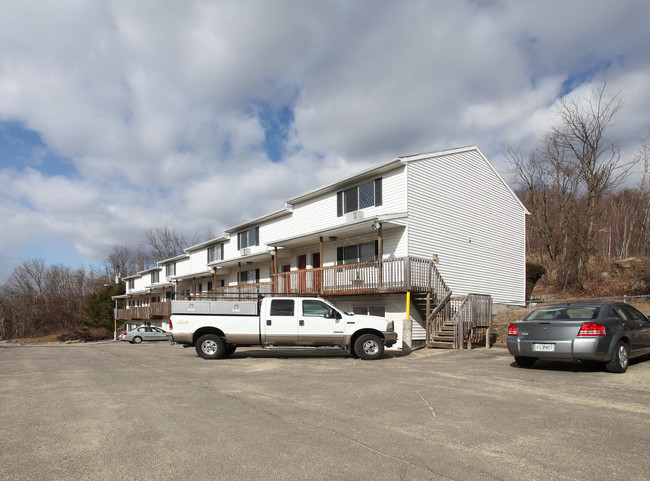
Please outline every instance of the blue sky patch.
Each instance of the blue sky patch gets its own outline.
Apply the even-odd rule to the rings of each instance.
[[[292,108],[288,106],[274,107],[266,103],[260,103],[255,105],[259,115],[261,124],[265,131],[264,149],[268,156],[273,162],[277,162],[281,161],[285,150],[285,146],[291,126],[294,120],[294,114]]]
[[[560,92],[560,96],[563,97],[582,85],[589,82],[598,77],[602,77],[607,70],[611,67],[613,61],[605,61],[584,69],[569,76],[562,84]]]
[[[72,241],[64,237],[50,236],[40,236],[32,239],[23,245],[22,250],[22,257],[26,259],[45,259],[48,266],[60,264],[74,269],[92,264],[90,260],[83,257],[76,250]]]
[[[36,131],[24,128],[20,122],[0,122],[0,168],[20,170],[26,167],[31,167],[46,175],[60,175],[69,176],[77,173],[74,165],[67,159],[57,155],[44,143],[40,134]]]

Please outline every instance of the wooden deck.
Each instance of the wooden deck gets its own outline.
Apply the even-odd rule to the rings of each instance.
[[[176,299],[186,300],[255,299],[260,295],[309,295],[332,296],[361,295],[408,292],[420,294],[410,298],[426,322],[426,343],[427,347],[461,348],[466,341],[470,346],[472,339],[485,339],[489,344],[489,331],[492,301],[490,296],[475,294],[454,298],[432,260],[413,257],[389,259],[272,274],[270,282],[237,285],[216,288],[209,292],[196,293],[187,291],[175,293]],[[155,302],[148,306],[116,310],[117,319],[123,321],[162,319],[171,315],[171,302]]]
[[[356,295],[412,291],[433,292],[444,297],[448,289],[432,260],[412,257],[393,258],[359,263],[278,273],[272,275],[275,292],[302,295]]]
[[[344,295],[362,295],[407,292],[407,291],[433,293],[434,301],[440,301],[448,294],[449,290],[432,260],[413,257],[396,258],[342,265],[272,274],[272,282],[220,287],[204,293],[176,292],[176,299],[214,300],[224,298],[246,298],[255,297],[260,294],[337,296]],[[148,306],[117,310],[116,315],[118,320],[151,319],[162,318],[171,315],[171,304],[167,302],[156,302]]]
[[[162,319],[171,315],[171,302],[153,302],[148,306],[133,307],[126,309],[116,309],[116,318],[119,320],[129,321],[130,320],[139,320]]]

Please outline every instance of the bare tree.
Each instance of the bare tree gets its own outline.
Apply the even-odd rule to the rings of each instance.
[[[123,277],[151,267],[158,260],[152,252],[144,250],[140,248],[132,248],[126,245],[115,245],[104,263],[105,268],[109,277],[113,277],[118,276]]]
[[[77,326],[81,319],[82,311],[86,296],[103,284],[105,278],[88,272],[83,268],[75,270],[62,265],[46,266],[42,258],[26,261],[12,272],[6,284],[0,287],[0,335],[5,338],[37,336]]]
[[[185,248],[189,246],[184,236],[175,229],[167,227],[161,227],[145,231],[145,238],[149,246],[158,260],[162,260],[171,258],[181,254]]]
[[[638,194],[633,210],[629,234],[624,240],[624,245],[622,255],[628,257],[630,250],[630,246],[633,236],[635,228],[639,230],[637,250],[638,252],[642,251],[641,246],[641,242],[647,247],[647,231],[649,218],[648,216],[650,209],[650,193],[648,189],[650,170],[650,136],[641,140],[639,150],[637,154],[636,163],[641,163],[643,166],[643,173]]]
[[[603,212],[607,205],[603,200],[605,195],[615,190],[625,178],[631,165],[623,163],[616,142],[608,138],[607,133],[623,105],[617,94],[611,98],[606,95],[606,83],[593,90],[590,98],[567,97],[559,99],[556,106],[560,122],[546,134],[541,147],[529,153],[524,153],[511,146],[507,148],[506,154],[518,184],[528,189],[525,201],[532,213],[529,223],[531,238],[529,245],[542,256],[548,259],[547,263],[560,288],[579,287],[587,274],[590,258],[598,253],[596,246],[596,235],[603,226]]]
[[[590,98],[580,99],[573,97],[565,97],[558,100],[557,108],[561,121],[548,135],[546,143],[551,143],[559,161],[577,177],[580,190],[584,193],[582,214],[585,228],[583,249],[588,256],[594,253],[594,242],[599,203],[604,193],[620,185],[628,173],[630,164],[622,166],[620,152],[616,142],[607,137],[607,130],[612,126],[624,103],[617,96],[605,97],[606,82],[593,91]]]

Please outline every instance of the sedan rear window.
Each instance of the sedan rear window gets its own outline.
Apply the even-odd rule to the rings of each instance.
[[[565,319],[595,319],[598,315],[600,306],[586,306],[554,306],[542,307],[531,313],[526,319],[529,320],[542,320]]]

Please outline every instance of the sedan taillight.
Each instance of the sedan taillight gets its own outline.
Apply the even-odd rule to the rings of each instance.
[[[173,328],[173,326],[171,318],[170,317],[169,324],[169,330],[171,331]]]
[[[603,325],[591,322],[584,322],[579,330],[578,337],[585,337],[602,336],[606,336],[606,331]]]
[[[508,327],[508,336],[519,336],[519,332],[517,326],[513,323],[511,323]]]

